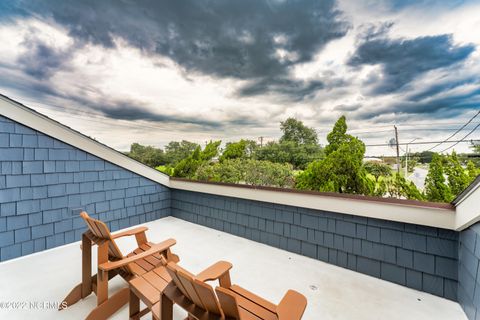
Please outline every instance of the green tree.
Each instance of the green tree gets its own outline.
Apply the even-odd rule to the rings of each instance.
[[[274,141],[270,141],[265,145],[257,150],[255,157],[258,160],[263,160],[272,162],[277,163],[292,163],[292,156],[293,152],[292,150],[296,143],[290,142],[281,144]]]
[[[444,170],[441,156],[437,154],[434,154],[431,161],[429,169],[425,182],[425,193],[427,200],[437,202],[450,202],[453,198],[451,191],[449,187],[446,183],[444,175]]]
[[[404,177],[396,173],[391,176],[387,178],[382,180],[382,190],[384,193],[378,195],[384,196],[404,199],[425,200],[424,196],[418,189],[412,181],[407,181]]]
[[[225,160],[231,159],[235,159],[239,158],[242,159],[246,159],[251,158],[258,146],[256,142],[252,140],[246,140],[242,139],[237,142],[231,142],[227,143],[225,149],[219,159],[221,162]]]
[[[204,151],[200,152],[200,159],[203,161],[207,161],[211,160],[216,157],[219,153],[219,147],[221,143],[221,141],[211,141],[205,146]]]
[[[309,144],[300,145],[292,141],[284,141],[280,143],[276,142],[269,142],[263,147],[258,149],[255,154],[255,158],[258,160],[263,160],[278,163],[290,163],[297,169],[305,169],[308,164],[323,157],[323,150],[319,145]]]
[[[414,171],[416,166],[417,166],[420,159],[419,157],[412,154],[408,156],[408,163],[407,161],[408,167],[408,172],[412,172]],[[404,168],[405,168],[405,158],[404,156],[401,160],[401,167]]]
[[[449,187],[453,196],[460,194],[469,184],[470,180],[468,174],[462,166],[459,160],[455,151],[453,151],[451,155],[445,157],[445,161],[446,163],[445,168],[445,172],[448,178]]]
[[[206,163],[202,164],[197,170],[194,178],[199,180],[219,182],[240,183],[251,185],[285,187],[292,187],[294,183],[294,179],[291,164],[286,164],[272,163],[268,161],[263,161],[251,159],[229,159],[222,162],[210,164]]]
[[[411,158],[416,158],[419,160],[417,161],[424,164],[426,163],[430,163],[435,152],[429,151],[424,151],[420,152],[412,153],[410,155]]]
[[[329,143],[325,148],[326,155],[329,155],[343,146],[347,144],[355,139],[353,136],[346,134],[347,128],[346,120],[345,116],[341,116],[337,121],[334,126],[333,130],[327,135],[327,140]]]
[[[203,163],[197,170],[195,174],[194,179],[198,180],[207,181],[217,182],[234,183],[240,183],[245,180],[245,169],[244,160],[238,158],[236,159],[228,159],[218,163]]]
[[[278,142],[270,142],[255,151],[255,159],[268,161],[276,163],[289,163],[293,165],[295,169],[305,169],[308,164],[313,161],[322,158],[323,154],[323,150],[318,143],[318,139],[317,134],[314,129],[306,126],[300,121],[294,118],[289,118],[281,123],[280,128],[282,131],[282,136]]]
[[[144,146],[138,143],[133,143],[130,148],[130,152],[126,153],[126,155],[146,165],[154,168],[165,163],[165,157],[164,153],[162,149],[151,146]]]
[[[195,173],[197,169],[202,163],[200,156],[201,150],[199,145],[190,156],[179,161],[175,166],[173,172],[173,176],[177,177],[188,178],[192,177]]]
[[[280,143],[286,141],[290,141],[294,142],[299,145],[306,144],[314,145],[318,144],[318,138],[315,129],[305,126],[302,121],[298,120],[294,118],[289,118],[280,123],[280,129],[282,130],[283,134],[280,139]]]
[[[371,174],[375,177],[376,181],[378,181],[379,177],[382,176],[387,177],[391,175],[392,171],[391,167],[386,164],[374,161],[368,161],[364,163],[364,167],[367,172]]]
[[[173,176],[177,177],[190,178],[194,177],[197,170],[201,165],[211,160],[218,155],[218,149],[222,141],[210,141],[205,147],[203,152],[199,146],[186,158],[178,162],[175,166],[173,172]]]
[[[168,143],[165,147],[165,159],[166,163],[174,166],[176,164],[180,161],[186,158],[193,153],[193,152],[199,145],[195,143],[184,140],[180,142],[176,141],[172,141]]]
[[[480,169],[476,167],[474,163],[472,161],[468,161],[467,165],[467,169],[469,181],[469,184],[473,182],[480,173]]]
[[[365,144],[357,138],[350,135],[346,134],[347,128],[345,117],[341,116],[335,124],[333,130],[328,134],[327,139],[329,143],[325,149],[325,159],[315,161],[308,165],[307,169],[297,176],[296,187],[300,189],[305,189],[345,193],[370,194],[374,194],[374,183],[367,177],[367,173],[363,165],[363,159],[365,151]]]
[[[157,166],[155,169],[161,172],[170,176],[173,176],[174,174],[174,168],[168,165],[166,166],[160,165],[162,166]]]

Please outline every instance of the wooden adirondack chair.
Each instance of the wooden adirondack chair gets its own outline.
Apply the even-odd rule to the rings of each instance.
[[[307,304],[306,298],[302,294],[290,289],[285,295],[278,306],[236,285],[231,285],[229,270],[233,267],[230,263],[220,261],[211,270],[195,276],[176,264],[171,262],[167,264],[167,269],[175,285],[166,288],[164,294],[169,300],[182,306],[189,314],[187,319],[198,320],[258,320],[262,319],[271,320],[301,320]],[[219,279],[220,286],[215,289],[216,295],[212,287],[204,282]],[[162,298],[162,308],[171,308],[166,300]]]
[[[128,282],[128,281],[151,270],[167,261],[179,262],[179,258],[169,249],[177,242],[173,239],[169,239],[157,244],[148,242],[145,232],[148,228],[140,227],[115,234],[111,234],[106,224],[99,220],[91,218],[86,212],[80,212],[81,217],[86,221],[88,229],[82,236],[82,282],[72,289],[64,300],[67,307],[88,296],[93,292],[97,295],[97,306],[85,319],[99,320],[108,318],[129,301],[129,287],[124,287],[108,298],[108,281],[118,274]],[[115,242],[117,238],[134,235],[136,239],[138,248],[126,256],[122,254]],[[91,270],[91,245],[98,245],[98,273],[92,277]]]
[[[219,261],[202,272],[196,275],[192,274],[175,263],[169,262],[167,265],[167,270],[174,284],[166,288],[165,294],[174,302],[180,305],[183,309],[187,311],[189,315],[187,319],[212,320],[217,320],[224,319],[224,315],[217,298],[213,289],[206,281],[211,281],[218,280],[221,285],[227,287],[231,286],[229,271],[232,267],[231,263],[223,261]],[[161,310],[166,307],[162,307],[158,308]]]
[[[221,319],[221,310],[212,287],[204,283],[205,281],[218,280],[225,285],[229,285],[229,269],[233,266],[227,262],[220,261],[209,267],[197,275],[193,275],[184,269],[174,264],[169,269],[163,266],[155,269],[130,281],[130,287],[131,291],[130,300],[130,319],[139,319],[151,310],[153,319],[158,320],[172,320],[172,313],[173,301],[185,309],[190,315],[189,319],[193,319],[212,320]],[[184,296],[173,283],[173,281],[179,282],[184,282],[181,288],[187,287]],[[139,306],[139,300],[143,301],[149,310],[145,309],[140,311]],[[164,291],[169,291],[172,295],[165,299]],[[202,307],[197,307],[192,301],[196,301]],[[166,299],[166,303],[162,302]]]
[[[293,290],[288,290],[278,305],[276,305],[236,285],[234,285],[229,288],[218,287],[215,289],[223,311],[226,318],[241,320],[256,320],[260,319],[277,320],[297,320],[301,319],[306,308],[307,302],[306,298],[301,294]]]

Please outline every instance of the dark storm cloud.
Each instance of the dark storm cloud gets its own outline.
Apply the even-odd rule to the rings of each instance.
[[[385,0],[390,9],[395,11],[404,9],[408,8],[412,6],[427,8],[437,7],[440,5],[445,8],[452,8],[462,4],[466,2],[465,0],[451,0],[447,1],[429,0]]]
[[[480,108],[480,85],[478,82],[473,89],[460,93],[453,93],[443,96],[430,98],[426,98],[422,100],[419,100],[414,96],[412,100],[407,98],[404,102],[391,106],[395,109],[400,110],[405,113],[425,114],[436,115],[440,117],[445,117],[444,112],[449,112],[449,115],[459,115],[469,109],[476,109]]]
[[[113,102],[109,105],[104,105],[96,103],[90,106],[95,110],[99,111],[104,115],[112,119],[129,120],[143,120],[157,122],[184,124],[193,124],[212,129],[217,130],[222,127],[222,123],[218,121],[213,121],[203,120],[200,118],[186,117],[178,115],[171,116],[163,114],[159,114],[151,111],[141,106],[141,103],[134,101],[122,100]]]
[[[324,88],[324,84],[320,81],[298,81],[285,78],[283,79],[277,79],[269,80],[263,79],[259,81],[255,81],[252,83],[243,87],[239,93],[242,96],[253,96],[268,92],[272,92],[288,96],[292,101],[299,101],[311,97],[319,90]]]
[[[150,54],[157,54],[171,58],[186,70],[223,78],[233,78],[252,81],[264,90],[254,90],[255,85],[249,85],[238,93],[248,95],[261,94],[268,90],[289,95],[295,100],[304,94],[309,95],[311,90],[320,87],[317,83],[308,84],[292,82],[289,76],[289,68],[296,64],[311,61],[314,55],[328,42],[344,36],[350,26],[343,20],[342,13],[336,9],[334,1],[301,0],[293,1],[268,0],[264,1],[255,0],[231,1],[218,0],[208,1],[185,0],[155,1],[76,1],[54,0],[33,2],[20,0],[18,5],[33,12],[53,19],[67,28],[74,39],[100,44],[106,47],[115,47],[115,37],[119,37]],[[276,54],[279,49],[291,54],[290,59],[282,58]],[[280,78],[293,85],[283,92],[283,85],[278,83]]]
[[[383,76],[376,81],[372,79],[369,81],[374,82],[372,93],[376,95],[397,92],[401,90],[419,75],[429,71],[441,68],[450,67],[465,60],[475,49],[475,46],[469,45],[458,46],[453,43],[451,35],[440,35],[436,36],[428,36],[411,39],[389,39],[383,36],[370,38],[360,44],[353,55],[348,62],[350,66],[374,65],[382,65]]]
[[[207,130],[216,131],[221,130],[231,125],[252,126],[257,126],[261,124],[251,116],[251,118],[241,117],[230,117],[224,120],[209,120],[205,118],[199,117],[176,114],[171,115],[164,113],[160,113],[154,112],[144,106],[143,102],[132,100],[122,99],[107,101],[103,100],[98,102],[93,102],[82,97],[76,97],[75,100],[79,105],[87,106],[92,109],[111,119],[126,120],[142,120],[163,123],[170,123],[182,125],[195,125]],[[159,107],[158,109],[163,109]]]
[[[18,6],[18,1],[0,1],[0,17],[2,20],[14,18],[18,16],[23,16],[28,15],[26,11],[21,8],[23,7]]]
[[[372,108],[366,108],[360,105],[353,115],[353,118],[362,120],[371,119],[381,119],[383,115],[390,114],[395,114],[396,117],[403,117],[415,119],[419,117],[439,118],[444,119],[458,116],[468,110],[480,108],[480,80],[467,79],[467,80],[442,84],[434,84],[415,94],[407,95],[378,107]],[[462,87],[467,83],[471,85],[471,89],[466,90]],[[448,91],[459,87],[461,90],[448,92]]]
[[[64,66],[70,58],[73,51],[73,47],[65,50],[61,50],[53,48],[44,42],[32,36],[28,36],[22,43],[26,50],[25,52],[16,59],[18,64],[24,72],[38,79],[45,79],[51,76],[58,70],[67,68]]]
[[[345,112],[351,112],[356,111],[360,109],[362,105],[357,103],[355,104],[343,104],[335,106],[334,108],[336,111]]]
[[[431,85],[423,90],[417,93],[413,94],[407,96],[408,100],[414,102],[421,102],[422,100],[430,98],[436,95],[456,88],[460,88],[464,86],[469,85],[475,86],[480,88],[479,78],[477,77],[467,76],[463,79],[458,80],[454,80],[447,82],[439,83],[435,83]]]

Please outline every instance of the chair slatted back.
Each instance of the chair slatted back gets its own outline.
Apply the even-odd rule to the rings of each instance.
[[[193,285],[195,289],[202,301],[204,306],[207,311],[215,314],[222,315],[222,313],[219,302],[212,287],[204,282],[200,281],[201,280],[194,279]]]
[[[108,248],[109,260],[114,261],[120,260],[124,258],[123,254],[122,254],[111,235],[109,230],[105,223],[99,220],[91,218],[86,212],[81,212],[80,215],[85,221],[89,230],[98,238],[103,240],[108,241]],[[129,274],[133,274],[133,272],[129,266],[127,266],[120,268]]]
[[[194,278],[190,275],[186,273],[181,270],[177,270],[177,272],[176,273],[184,288],[188,293],[191,298],[191,300],[194,304],[203,309],[205,309],[205,308],[201,299],[199,295],[196,291],[193,285],[193,280]]]
[[[239,308],[238,304],[234,295],[230,293],[227,289],[220,287],[216,287],[216,289],[215,290],[222,309],[224,313],[225,317],[227,317],[235,319],[240,319]]]
[[[167,270],[171,276],[173,281],[182,293],[184,295],[193,303],[198,307],[211,313],[218,315],[222,315],[220,305],[213,289],[211,286],[195,278],[195,276],[186,270],[173,263],[167,263]]]
[[[171,262],[167,264],[167,271],[171,277],[175,285],[182,293],[185,296],[190,300],[192,301],[192,299],[189,294],[183,286],[182,282],[180,280],[177,275],[177,269],[180,268],[179,266]]]

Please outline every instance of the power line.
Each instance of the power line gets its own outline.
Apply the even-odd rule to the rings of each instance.
[[[380,158],[378,159],[385,158],[389,158],[393,159],[397,156],[393,155],[365,155],[364,157],[365,159],[372,158]],[[423,159],[427,159],[431,158],[431,155],[422,155],[418,152],[414,152],[409,155],[409,157]],[[458,155],[466,158],[480,158],[480,154],[474,154],[462,153]]]
[[[446,142],[451,138],[454,136],[474,120],[480,113],[480,111],[478,111],[472,118],[459,129],[442,142],[441,142],[427,150],[428,151],[429,151]],[[478,125],[474,128],[475,129],[472,131],[468,134],[464,137],[468,137],[468,135],[472,133],[479,125]],[[449,149],[449,148],[446,149],[440,152],[442,152]],[[457,142],[453,147],[454,146],[460,142]]]
[[[399,143],[399,145],[408,145],[406,144],[413,145],[432,144],[435,144],[441,142],[439,141],[425,141],[423,142],[402,143]],[[391,144],[385,143],[383,144],[373,144],[367,145],[368,144],[364,145],[370,147],[391,146]],[[473,142],[474,140],[478,140],[480,139],[465,140],[464,141],[465,137],[461,140],[456,140],[448,141],[452,143],[454,142],[458,143],[463,142]],[[480,126],[480,122],[475,128],[475,129]],[[470,131],[469,135],[471,133]]]
[[[462,138],[462,139],[451,146],[441,151],[442,153],[449,149],[453,147],[464,140],[465,139],[477,129],[480,125],[479,123],[478,125],[473,128],[469,133]],[[480,114],[480,111],[479,112]],[[478,116],[478,113],[477,114]]]
[[[428,131],[450,131],[459,130],[456,128],[445,128],[439,127],[441,128],[418,128],[402,129],[402,132],[409,132]],[[381,130],[379,131],[373,131],[353,132],[350,131],[346,133],[348,133],[354,135],[364,135],[371,134],[388,132],[392,132],[392,130]],[[468,128],[464,128],[459,131],[468,130],[470,130]],[[476,122],[474,122],[474,124],[479,124]],[[399,126],[396,127],[400,128]]]
[[[405,127],[432,126],[443,125],[447,126],[452,125],[462,125],[465,123],[463,122],[447,122],[438,121],[434,122],[424,123],[396,124],[399,129],[406,130]],[[384,125],[376,124],[368,124],[368,127],[377,128],[391,128],[393,124]],[[316,131],[324,131],[332,128],[334,126],[332,125],[323,125],[321,126],[314,126],[317,128],[325,128],[324,130],[320,129]],[[358,128],[354,129],[350,129],[349,132],[357,130],[362,130],[362,128]]]

